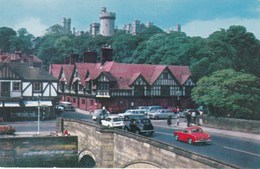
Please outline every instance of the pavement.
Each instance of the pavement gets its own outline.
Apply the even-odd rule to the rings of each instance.
[[[243,139],[250,140],[260,141],[260,136],[259,134],[242,132],[236,131],[226,130],[214,128],[207,127],[202,124],[200,127],[202,128],[204,132],[211,134],[215,134],[229,136],[235,137]],[[180,118],[180,121],[178,126],[176,120],[177,119],[173,119],[172,121],[172,125],[170,126],[167,125],[167,123],[166,119],[162,120],[153,120],[152,122],[154,126],[162,127],[167,128],[171,128],[176,130],[182,130],[187,127],[187,123],[183,121],[183,118]],[[76,109],[77,112],[85,114],[92,114],[88,111],[82,110],[80,109]]]

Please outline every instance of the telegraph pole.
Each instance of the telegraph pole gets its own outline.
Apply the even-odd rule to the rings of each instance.
[[[40,133],[40,97],[38,94],[38,128],[37,135],[41,134]]]

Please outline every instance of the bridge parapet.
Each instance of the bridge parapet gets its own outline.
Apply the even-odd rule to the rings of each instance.
[[[169,144],[159,142],[149,137],[146,137],[127,132],[123,130],[111,129],[89,122],[71,119],[60,119],[60,122],[57,122],[57,128],[60,129],[62,128],[61,124],[63,123],[63,128],[69,130],[70,134],[78,136],[79,164],[79,166],[91,167],[114,168],[186,168],[235,168],[235,167],[195,153],[187,151]]]

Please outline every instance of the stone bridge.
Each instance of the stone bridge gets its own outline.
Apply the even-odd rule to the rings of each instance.
[[[151,138],[138,135],[121,130],[106,128],[93,123],[80,120],[68,119],[63,119],[61,118],[57,120],[57,130],[63,130],[67,129],[71,135],[78,135],[78,153],[79,167],[121,168],[235,168],[235,167],[195,153],[184,150],[174,146],[156,141]]]

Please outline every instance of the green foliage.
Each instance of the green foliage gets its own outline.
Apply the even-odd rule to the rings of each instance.
[[[259,90],[260,60],[260,42],[252,33],[248,32],[244,26],[231,26],[227,30],[221,29],[212,33],[208,38],[194,37],[190,37],[182,32],[173,32],[167,33],[155,26],[148,27],[142,33],[135,35],[126,34],[124,30],[119,30],[111,37],[106,37],[99,35],[93,37],[87,33],[77,36],[70,34],[66,34],[62,26],[57,24],[50,27],[44,36],[35,38],[23,28],[15,32],[12,28],[0,27],[0,47],[2,51],[12,53],[18,49],[27,54],[35,54],[42,59],[45,66],[47,66],[51,63],[63,63],[65,57],[69,56],[73,53],[77,53],[82,59],[84,51],[89,50],[96,51],[100,61],[100,51],[101,47],[108,44],[114,49],[114,61],[121,63],[155,64],[172,65],[188,65],[192,73],[194,82],[198,82],[198,86],[193,92],[193,98],[198,104],[203,103],[207,105],[212,114],[219,116],[245,117],[248,118],[258,116],[259,111],[259,107],[256,106],[259,101]]]
[[[211,114],[215,116],[232,117],[239,118],[260,119],[260,108],[259,104],[260,100],[260,78],[250,74],[245,73],[237,72],[232,69],[226,69],[224,70],[216,71],[210,76],[206,76],[202,78],[198,81],[197,85],[192,91],[192,98],[199,104],[203,104],[207,106]]]
[[[0,27],[0,48],[2,51],[3,52],[10,52],[11,50],[12,43],[12,39],[16,37],[16,33],[13,29],[6,27]]]

